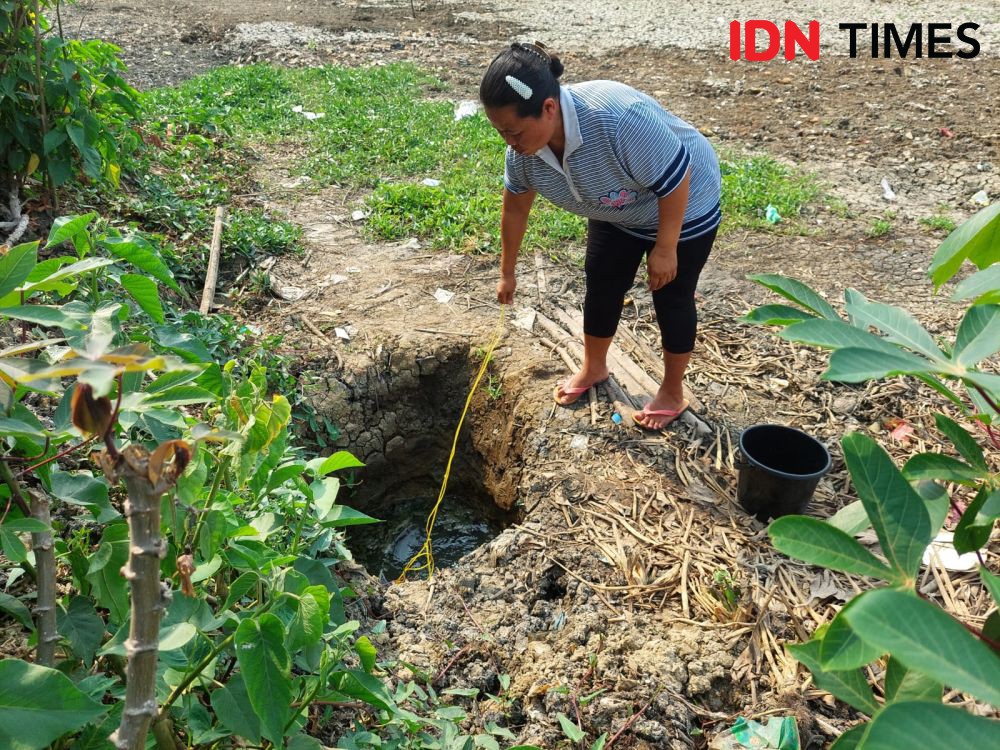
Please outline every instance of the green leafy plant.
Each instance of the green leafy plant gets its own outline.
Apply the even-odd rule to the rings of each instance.
[[[981,630],[964,623],[917,593],[916,580],[925,549],[944,523],[950,506],[960,513],[953,540],[959,552],[977,552],[987,542],[1000,510],[1000,476],[993,472],[978,440],[948,415],[938,414],[935,422],[960,458],[938,453],[914,454],[900,470],[874,439],[856,432],[842,439],[844,457],[859,499],[828,521],[793,515],[775,520],[768,529],[775,546],[786,554],[816,565],[873,578],[883,584],[850,600],[831,622],[819,629],[809,642],[788,647],[791,653],[809,668],[817,685],[873,718],[839,737],[834,748],[976,748],[1000,743],[1000,722],[940,703],[944,686],[955,689],[993,706],[1000,705],[997,677],[1000,672],[1000,615],[994,610]],[[834,350],[823,378],[851,383],[903,374],[920,379],[981,428],[995,451],[1000,445],[993,426],[1000,415],[1000,377],[980,366],[1000,349],[1000,204],[984,209],[953,231],[937,251],[929,272],[937,287],[952,278],[966,259],[981,269],[956,286],[954,298],[972,301],[952,343],[937,342],[910,314],[899,308],[869,301],[850,288],[845,295],[846,320],[821,296],[801,282],[771,274],[751,277],[795,304],[760,306],[745,317],[750,322],[783,326],[782,338]],[[861,668],[886,658],[883,679],[884,705],[877,702]],[[980,578],[995,604],[1000,605],[1000,582],[981,559]],[[882,557],[873,554],[853,537],[870,526],[875,529]],[[949,497],[948,488],[958,485],[975,494],[964,511]],[[964,393],[955,391],[949,383],[964,385]]]
[[[138,143],[139,137],[131,129],[138,112],[137,92],[125,82],[117,48],[100,40],[82,41],[68,39],[50,25],[43,12],[58,7],[59,0],[35,0],[31,2],[4,0],[0,3],[0,144],[0,173],[6,174],[6,184],[0,184],[5,208],[10,197],[19,208],[18,194],[27,179],[39,173],[53,188],[65,183],[77,174],[118,185],[123,155]],[[13,211],[7,223],[22,221],[19,211]]]
[[[919,220],[921,224],[935,230],[942,230],[949,233],[955,230],[956,226],[956,222],[951,218],[947,216],[939,214],[935,214],[928,217],[924,217]]]
[[[94,747],[143,748],[150,732],[158,748],[227,748],[248,744],[315,749],[316,705],[365,706],[341,747],[372,747],[361,738],[382,730],[395,739],[380,747],[495,747],[492,733],[460,738],[465,712],[408,683],[394,688],[383,679],[373,644],[346,611],[354,592],[337,575],[336,564],[349,556],[341,530],[375,520],[339,503],[340,473],[362,465],[346,450],[307,460],[289,434],[292,407],[284,395],[273,395],[265,367],[213,361],[222,351],[217,333],[203,341],[171,324],[182,317],[167,300],[133,299],[134,307],[112,301],[130,264],[170,287],[172,280],[152,244],[141,237],[96,228],[95,216],[57,219],[45,246],[49,252],[72,246],[74,254],[37,261],[38,242],[15,247],[0,259],[0,298],[18,303],[0,308],[0,324],[19,331],[23,342],[0,352],[0,426],[6,438],[0,451],[0,540],[6,558],[8,592],[0,602],[23,625],[36,649],[36,663],[7,658],[0,670],[0,739],[5,747],[40,750],[55,742]],[[26,728],[22,718],[27,707],[47,710],[47,721]],[[86,469],[78,456],[94,444],[103,447],[94,466]]]
[[[867,232],[868,236],[872,238],[879,238],[887,236],[893,229],[893,222],[892,217],[887,216],[875,219],[872,223]]]

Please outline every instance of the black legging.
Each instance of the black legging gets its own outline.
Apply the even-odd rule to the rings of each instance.
[[[655,243],[632,235],[608,222],[589,220],[585,267],[586,277],[586,294],[584,306],[584,332],[592,336],[605,338],[613,336],[619,323],[625,296],[634,282],[639,265]],[[700,273],[712,248],[716,234],[714,230],[693,239],[679,242],[677,248],[678,267],[676,278],[652,294],[663,349],[669,353],[682,354],[691,352],[694,346],[697,318],[694,295]]]

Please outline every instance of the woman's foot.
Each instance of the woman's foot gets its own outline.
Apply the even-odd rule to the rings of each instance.
[[[554,398],[557,404],[561,406],[568,406],[576,402],[589,388],[606,380],[609,376],[609,372],[606,368],[602,371],[581,371],[569,378],[559,381],[555,389]]]
[[[683,399],[676,399],[658,394],[640,410],[633,415],[634,422],[641,427],[652,430],[663,430],[678,418],[689,407],[689,402]]]

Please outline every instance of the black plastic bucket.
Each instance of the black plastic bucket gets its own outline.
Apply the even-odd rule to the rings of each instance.
[[[737,497],[742,507],[763,522],[785,515],[803,513],[820,480],[831,468],[831,458],[825,446],[809,435],[796,429],[780,425],[764,424],[750,427],[741,433],[739,441],[741,456],[738,466],[739,470]]]

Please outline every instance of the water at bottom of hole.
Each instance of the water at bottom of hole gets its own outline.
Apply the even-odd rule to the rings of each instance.
[[[373,575],[393,580],[401,573],[406,564],[422,547],[426,537],[425,526],[428,515],[437,499],[436,495],[422,494],[418,496],[395,496],[390,503],[383,501],[372,507],[359,508],[369,515],[381,519],[382,523],[353,527],[348,530],[347,543],[357,561]],[[502,518],[502,512],[488,500],[462,493],[449,493],[445,497],[439,509],[432,536],[435,568],[448,567],[460,558],[496,536],[507,525]]]

